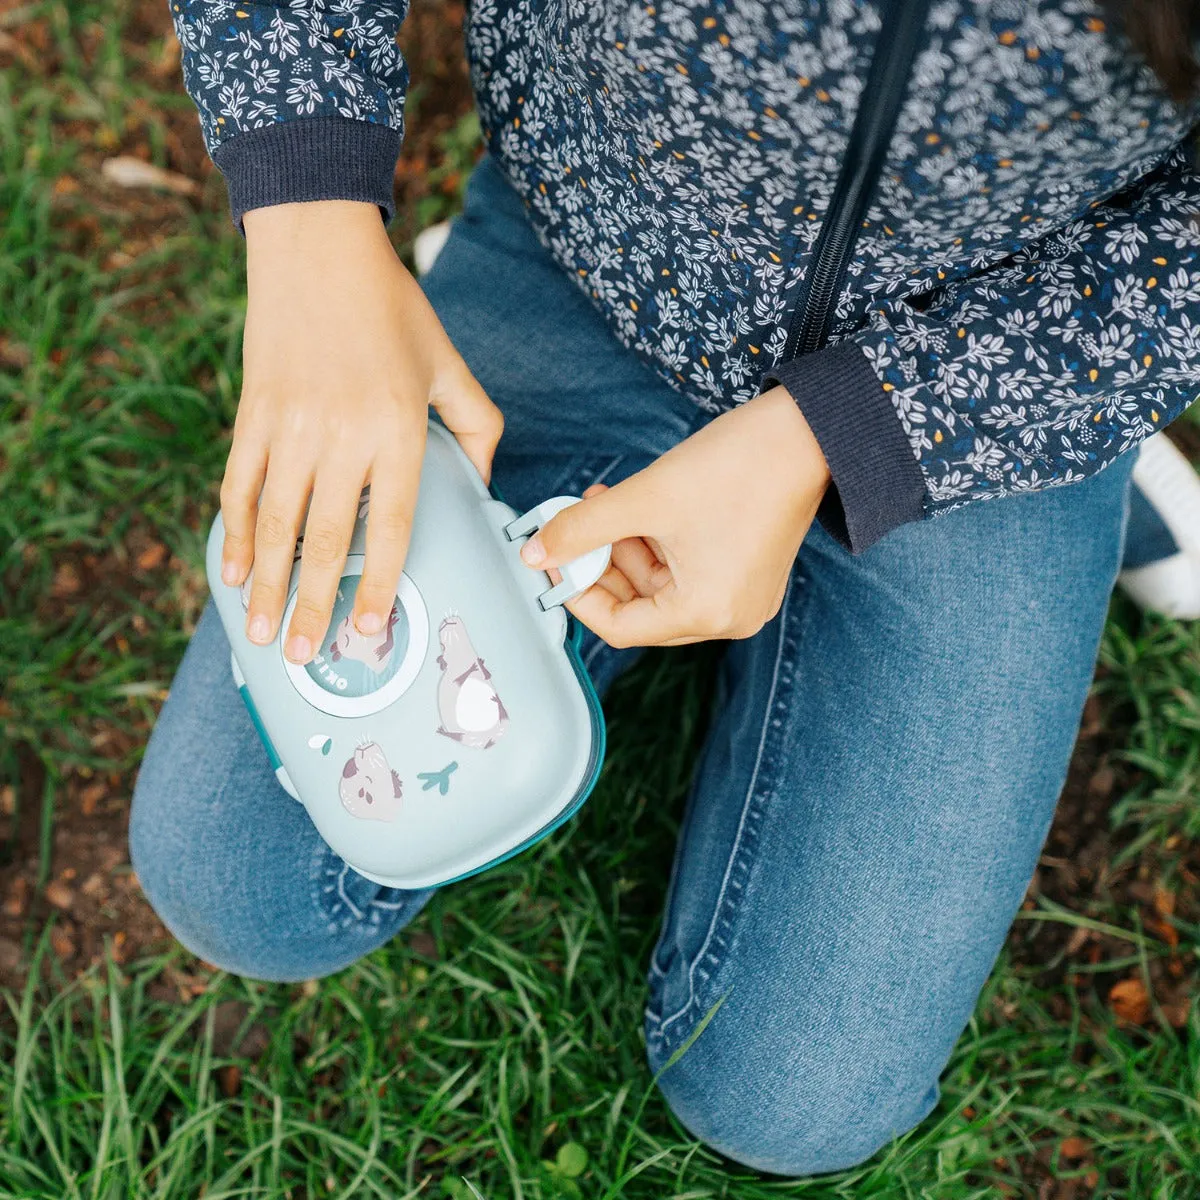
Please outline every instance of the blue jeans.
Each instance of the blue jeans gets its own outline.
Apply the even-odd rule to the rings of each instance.
[[[725,648],[715,714],[682,825],[661,935],[650,962],[645,1031],[651,1067],[659,1068],[722,996],[714,1020],[660,1083],[670,1106],[694,1135],[736,1160],[768,1172],[800,1176],[851,1166],[921,1120],[936,1103],[939,1075],[971,1013],[1035,866],[1064,779],[1122,551],[1131,455],[1083,484],[969,508],[896,531],[861,556],[849,556],[818,527],[804,541],[781,612],[756,637]],[[130,848],[141,885],[166,924],[191,951],[233,972],[268,980],[298,980],[335,972],[387,941],[419,911],[429,894],[385,889],[355,874],[326,847],[301,808],[280,789],[232,682],[225,636],[211,605],[203,615],[150,742],[134,798]],[[494,470],[501,491],[516,508],[640,470],[706,419],[623,347],[531,233],[518,198],[486,159],[472,177],[466,207],[424,287],[451,337],[508,422]],[[589,640],[585,661],[602,691],[636,655]]]

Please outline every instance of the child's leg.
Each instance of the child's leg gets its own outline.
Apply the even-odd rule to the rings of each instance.
[[[302,979],[336,971],[384,942],[418,912],[428,893],[411,894],[379,887],[350,870],[326,848],[301,806],[280,789],[230,676],[228,643],[211,606],[201,620],[151,739],[135,792],[130,835],[133,862],[147,896],[176,936],[202,957],[238,973],[269,979]],[[700,415],[618,343],[574,283],[553,263],[530,229],[518,198],[487,160],[472,177],[466,211],[423,285],[456,347],[506,416],[506,431],[495,463],[495,481],[509,503],[521,509],[558,493],[578,493],[595,480],[615,480],[645,465],[687,434]],[[591,639],[589,664],[602,688],[634,655],[618,655]]]
[[[861,556],[848,556],[818,529],[808,537],[780,615],[753,639],[729,645],[721,696],[682,830],[670,900],[652,963],[647,1035],[652,1064],[660,1067],[719,999],[724,1005],[660,1085],[678,1116],[696,1135],[742,1163],[786,1175],[811,1175],[855,1164],[923,1118],[938,1100],[938,1077],[971,1013],[1031,877],[1063,783],[1119,562],[1132,458],[1085,482],[1038,495],[973,506],[937,520],[897,530]]]
[[[135,789],[130,828],[130,852],[141,886],[172,933],[198,956],[235,973],[270,980],[301,980],[337,971],[386,941],[419,911],[431,892],[414,893],[379,887],[353,872],[325,845],[302,806],[280,788],[231,675],[229,643],[211,601],[203,614],[156,725]]]

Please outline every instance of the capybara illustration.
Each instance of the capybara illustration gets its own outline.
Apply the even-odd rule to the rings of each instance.
[[[396,772],[390,768],[383,750],[376,742],[369,742],[357,748],[351,758],[344,765],[339,786],[340,797],[344,807],[355,817],[385,821],[393,821],[399,813],[402,794],[402,783]]]
[[[387,667],[395,647],[394,628],[400,618],[397,606],[394,602],[383,628],[375,635],[362,635],[353,624],[353,614],[348,614],[338,625],[333,639],[329,645],[329,657],[335,663],[344,657],[363,663],[374,672],[382,673]]]
[[[442,672],[437,693],[440,720],[439,733],[466,746],[487,749],[495,744],[507,727],[508,715],[491,681],[491,674],[475,650],[461,618],[453,615],[443,620],[439,628],[440,654],[437,661]]]

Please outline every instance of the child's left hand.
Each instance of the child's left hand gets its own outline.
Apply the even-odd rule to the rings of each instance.
[[[828,467],[806,420],[788,392],[778,386],[714,420],[639,473],[613,487],[590,487],[583,502],[561,512],[521,550],[527,564],[549,570],[606,543],[613,543],[612,564],[603,579],[567,606],[576,617],[612,646],[678,645],[697,641],[751,637],[778,612],[795,558],[830,479]]]

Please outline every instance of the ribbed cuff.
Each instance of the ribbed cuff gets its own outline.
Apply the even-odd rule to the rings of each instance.
[[[760,391],[782,384],[797,402],[826,458],[833,481],[816,515],[825,529],[846,548],[858,554],[897,526],[923,518],[926,493],[923,476],[894,408],[861,349],[853,342],[846,342],[773,366],[762,378]]]
[[[212,158],[226,179],[232,220],[241,231],[244,212],[283,203],[341,199],[376,203],[387,221],[394,215],[393,178],[402,138],[401,131],[385,125],[337,117],[316,117],[290,120],[233,135],[214,150]]]

